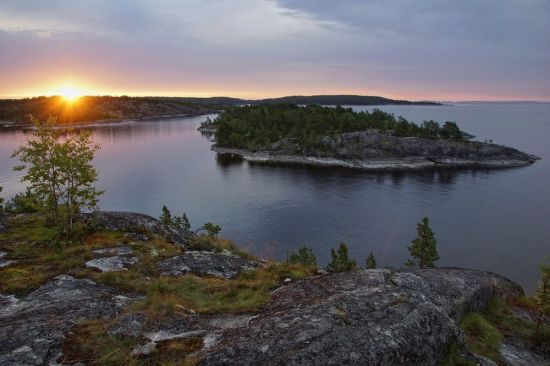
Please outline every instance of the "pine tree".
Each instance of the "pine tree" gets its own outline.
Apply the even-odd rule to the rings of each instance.
[[[425,216],[421,222],[417,224],[417,237],[412,241],[412,245],[408,249],[410,252],[412,258],[405,264],[410,267],[431,268],[435,267],[435,262],[440,259],[436,247],[437,243],[434,234],[429,225],[429,219]]]
[[[374,255],[373,252],[370,252],[366,260],[366,268],[369,269],[375,269],[376,267],[376,260]]]
[[[326,271],[336,273],[339,272],[346,272],[351,271],[356,269],[357,265],[355,261],[348,258],[348,249],[346,244],[342,242],[339,246],[338,250],[336,252],[332,247],[331,252],[331,261],[326,267]]]
[[[161,223],[171,227],[173,224],[173,220],[171,212],[166,206],[167,205],[163,205],[162,209],[162,213],[159,219]]]
[[[221,228],[219,225],[215,224],[209,222],[209,223],[204,224],[201,228],[201,230],[205,230],[207,232],[207,236],[215,239],[221,230]]]
[[[300,264],[307,266],[312,266],[317,267],[317,262],[316,257],[313,253],[312,249],[306,246],[304,246],[299,249],[297,253],[292,253],[289,259],[290,264],[291,263]]]

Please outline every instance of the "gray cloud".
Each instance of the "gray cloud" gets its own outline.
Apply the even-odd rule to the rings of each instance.
[[[550,99],[550,0],[514,1],[510,0],[464,1],[439,0],[347,1],[313,0],[185,0],[124,0],[110,1],[60,0],[0,2],[0,78],[10,81],[0,84],[0,95],[11,95],[31,88],[24,77],[32,74],[35,80],[45,80],[55,73],[81,75],[110,90],[176,91],[231,92],[242,95],[330,92],[380,93],[415,99],[483,98]]]

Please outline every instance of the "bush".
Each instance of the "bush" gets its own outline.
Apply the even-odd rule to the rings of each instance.
[[[299,249],[297,253],[292,253],[288,261],[293,264],[301,264],[306,266],[310,266],[317,267],[317,262],[316,257],[313,253],[312,249],[306,246],[304,246]]]
[[[217,236],[221,230],[221,228],[219,225],[215,224],[209,222],[203,225],[200,230],[204,230],[206,231],[208,236],[212,238],[217,238]]]
[[[337,273],[338,272],[346,272],[350,271],[355,270],[357,266],[355,261],[348,258],[348,249],[346,244],[342,242],[336,252],[332,247],[331,252],[331,262],[327,265],[326,270],[329,272]]]

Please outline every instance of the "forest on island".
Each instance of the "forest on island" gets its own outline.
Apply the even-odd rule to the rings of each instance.
[[[389,133],[398,137],[418,137],[430,139],[442,138],[460,141],[464,140],[464,135],[455,122],[448,121],[441,125],[433,120],[425,121],[420,125],[389,113],[376,109],[371,112],[365,111],[358,112],[341,106],[333,107],[327,107],[314,105],[302,106],[291,104],[277,104],[273,105],[259,105],[228,108],[212,122],[216,128],[216,139],[219,146],[245,149],[253,151],[270,146],[274,143],[285,139],[294,141],[306,147],[314,147],[321,136],[329,136],[344,132],[376,130],[382,133]]]

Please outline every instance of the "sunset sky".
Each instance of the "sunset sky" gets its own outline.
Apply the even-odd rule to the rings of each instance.
[[[364,94],[416,100],[531,100],[550,101],[550,0],[425,0],[372,1],[298,0],[190,0],[186,1],[170,0],[138,1],[30,0],[0,2],[0,97],[16,97],[59,94],[68,89],[84,94],[168,95],[175,96],[226,96],[256,98],[300,94]]]

